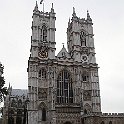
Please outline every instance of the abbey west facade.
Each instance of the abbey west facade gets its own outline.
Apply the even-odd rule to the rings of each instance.
[[[20,90],[9,88],[10,92],[6,98],[3,110],[3,124],[59,124],[124,124],[124,113],[102,113],[101,110],[100,89],[99,87],[98,64],[96,63],[94,42],[93,33],[93,23],[88,11],[87,13],[87,17],[82,19],[77,16],[74,7],[73,10],[72,18],[69,20],[67,30],[67,51],[63,44],[59,54],[55,55],[56,48],[55,33],[56,29],[55,24],[56,18],[53,3],[50,12],[46,12],[38,10],[38,5],[37,2],[33,12],[31,44],[30,55],[28,62],[28,94],[26,90]],[[25,110],[27,99],[27,93],[28,95],[28,104],[26,113]]]
[[[74,7],[73,10],[72,19],[68,21],[67,34],[67,42],[68,52],[65,48],[63,44],[63,46],[59,53],[55,56],[56,45],[55,38],[55,30],[56,32],[55,23],[56,19],[53,4],[50,12],[43,12],[38,10],[37,2],[35,8],[33,12],[32,33],[31,42],[31,52],[28,63],[28,95],[29,99],[28,112],[29,123],[32,124],[93,124],[124,124],[124,114],[102,114],[101,109],[100,91],[99,87],[98,64],[96,63],[93,33],[92,20],[88,11],[87,14],[87,18],[81,18],[77,17]]]

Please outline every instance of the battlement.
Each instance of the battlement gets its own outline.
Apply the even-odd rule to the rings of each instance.
[[[41,12],[43,11],[39,12],[41,11],[37,11],[33,13],[35,14],[33,15],[37,15],[41,17],[44,16],[45,17],[49,17],[50,15],[50,13],[48,12]]]
[[[91,113],[89,114],[82,115],[84,116],[82,117],[86,116],[84,117],[93,116],[106,117],[115,117],[113,118],[118,117],[124,117],[124,113]]]
[[[100,116],[105,117],[124,117],[124,113],[102,113],[102,115]]]

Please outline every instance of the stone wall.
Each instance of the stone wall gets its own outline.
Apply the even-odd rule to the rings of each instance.
[[[83,116],[81,120],[82,124],[124,124],[124,113],[103,113],[99,114],[95,114],[87,115]]]

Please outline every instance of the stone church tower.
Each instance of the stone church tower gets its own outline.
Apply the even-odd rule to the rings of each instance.
[[[67,51],[63,44],[61,51],[56,56],[55,53],[56,48],[55,35],[56,28],[55,27],[55,21],[56,19],[53,4],[50,12],[39,11],[37,2],[33,12],[31,44],[30,55],[28,62],[28,91],[23,89],[13,89],[9,86],[8,90],[8,94],[4,100],[4,106],[2,109],[2,124],[124,124],[124,113],[101,113],[101,105],[99,83],[98,68],[98,64],[96,63],[94,42],[93,25],[92,20],[87,10],[87,18],[80,18],[76,15],[75,8],[73,8],[73,12],[71,20],[69,19],[67,30]],[[3,72],[3,67],[0,63],[0,76]]]
[[[98,66],[96,62],[95,53],[94,41],[93,34],[92,20],[90,17],[89,12],[87,12],[87,18],[81,18],[77,17],[74,7],[73,10],[72,19],[68,21],[67,34],[67,42],[68,52],[64,46],[64,45],[56,57],[55,55],[55,49],[56,51],[55,44],[56,44],[55,39],[55,30],[56,32],[55,23],[56,19],[53,4],[50,12],[39,11],[37,3],[33,11],[32,31],[31,42],[31,47],[30,52],[31,52],[28,63],[28,95],[29,99],[28,112],[28,123],[31,124],[75,124],[81,124],[81,116],[85,116],[86,114],[93,113],[101,113],[100,89],[99,88]]]

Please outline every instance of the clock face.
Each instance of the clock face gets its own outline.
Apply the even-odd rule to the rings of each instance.
[[[87,55],[83,55],[81,58],[82,63],[83,62],[87,62],[88,60],[88,59]]]
[[[82,58],[85,62],[87,60],[87,56],[82,56]]]
[[[38,56],[41,58],[47,58],[48,56],[48,48],[45,46],[43,46],[39,48],[39,51]]]

